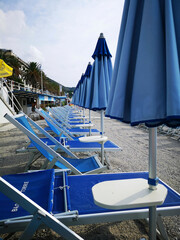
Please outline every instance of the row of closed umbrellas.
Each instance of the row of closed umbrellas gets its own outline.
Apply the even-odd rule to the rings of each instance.
[[[156,126],[163,124],[172,127],[180,127],[180,26],[180,0],[159,0],[155,1],[149,0],[133,0],[135,1],[125,0],[123,15],[119,36],[113,73],[112,72],[111,55],[105,39],[101,33],[98,41],[93,56],[94,61],[92,66],[89,64],[85,73],[81,78],[74,92],[72,103],[87,109],[94,110],[106,110],[106,116],[111,117],[132,125],[137,125],[144,122],[149,128],[149,178],[148,183],[150,189],[156,189],[157,182],[156,169]],[[155,233],[152,231],[150,235],[150,239],[155,239]]]
[[[105,110],[107,106],[108,98],[110,87],[112,76],[112,70],[111,55],[109,50],[105,39],[102,33],[101,33],[99,38],[94,52],[92,56],[94,60],[93,65],[89,63],[86,70],[84,74],[82,74],[81,78],[77,85],[73,96],[72,103],[81,107],[92,110]]]

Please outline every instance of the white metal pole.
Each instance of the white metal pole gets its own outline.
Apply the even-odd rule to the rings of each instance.
[[[104,110],[101,110],[101,135],[103,138],[104,132]],[[104,142],[102,142],[101,145],[101,161],[104,166]]]
[[[153,190],[151,191],[156,191],[157,177],[156,172],[157,158],[156,160],[157,154],[157,128],[155,127],[153,128],[149,128],[149,181],[149,189]],[[154,207],[149,207],[149,239],[152,240],[156,240],[156,206],[152,206]]]
[[[152,240],[156,240],[156,206],[151,206],[153,207],[149,207],[149,239]]]
[[[89,110],[89,124],[91,124],[91,110]],[[89,129],[89,136],[91,136],[91,126]]]
[[[157,142],[157,128],[155,127],[153,128],[149,128],[149,179],[153,180],[154,182],[155,183],[157,178],[156,173],[156,158]],[[149,182],[149,188],[155,190],[156,188],[156,184],[151,184]]]
[[[83,122],[85,125],[85,109],[83,107]]]

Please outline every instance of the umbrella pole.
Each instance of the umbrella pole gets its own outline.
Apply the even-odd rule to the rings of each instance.
[[[101,135],[103,138],[104,132],[104,110],[101,110]],[[104,142],[102,142],[101,145],[101,161],[104,166]]]
[[[91,110],[89,110],[89,123],[91,123]],[[91,126],[89,129],[89,136],[91,136]]]
[[[149,239],[152,240],[156,240],[156,206],[151,206],[153,207],[149,207]]]
[[[83,124],[85,124],[85,109],[83,107]]]
[[[149,128],[149,177],[148,181],[149,185],[149,189],[154,190],[156,190],[156,188],[158,180],[156,174],[156,159],[157,141],[157,128],[155,127],[153,128]],[[152,206],[154,207],[149,207],[149,239],[151,240],[155,240],[156,238],[156,206]]]
[[[149,128],[149,180],[148,178],[149,188],[155,191],[158,180],[156,174],[156,158],[157,142],[157,128],[155,127],[153,128]]]

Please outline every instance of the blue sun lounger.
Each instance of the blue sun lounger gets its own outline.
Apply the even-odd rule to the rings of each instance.
[[[76,121],[75,124],[73,121],[72,123],[67,121],[66,119],[62,118],[61,114],[58,112],[56,108],[50,108],[48,109],[49,111],[55,119],[67,128],[81,127],[91,128],[92,126],[92,124],[88,122],[82,123],[84,122],[80,122],[79,125]]]
[[[89,131],[90,133],[89,129],[85,128],[75,127],[77,128],[73,128],[71,129],[67,128],[67,131],[71,134],[75,136],[80,135],[89,135]],[[100,131],[97,129],[91,129],[91,135],[96,135],[100,134]],[[45,127],[44,130],[47,131],[52,131],[52,128],[48,126],[49,127]]]
[[[6,113],[4,117],[8,120],[18,128],[29,137],[30,140],[34,146],[38,151],[39,155],[34,159],[34,155],[30,160],[26,167],[27,171],[31,164],[41,156],[41,154],[47,159],[44,164],[42,168],[51,168],[55,166],[62,169],[71,169],[71,171],[75,174],[83,174],[81,173],[91,174],[91,173],[103,171],[106,167],[102,165],[100,161],[98,160],[97,156],[92,156],[87,158],[81,159],[80,159],[53,137],[42,129],[42,128],[24,114],[23,113],[12,117]],[[43,134],[47,137],[46,138],[43,142],[36,134],[32,128],[30,124],[30,123],[35,127]],[[60,154],[56,152],[59,149],[70,156],[71,157],[64,157],[60,155]],[[51,141],[52,144],[53,142],[53,148],[47,145],[46,140]]]
[[[24,113],[24,121],[29,121],[33,126],[43,134],[47,137],[39,139],[44,142],[47,145],[53,148],[60,153],[65,152],[71,156],[72,157],[77,157],[71,152],[97,152],[101,153],[101,145],[102,144],[93,142],[94,143],[83,143],[78,140],[78,137],[77,139],[73,137],[73,140],[63,140],[68,138],[64,135],[63,138],[59,137],[55,138],[53,137],[44,130],[37,124],[27,116],[26,117]],[[108,159],[107,152],[116,151],[121,151],[122,149],[117,145],[111,141],[107,141],[104,145],[104,152],[105,160],[108,168],[110,165],[110,163]],[[17,150],[17,152],[26,152],[28,151],[33,153],[32,158],[31,158],[29,163],[26,168],[33,162],[34,162],[34,157],[36,160],[36,155],[38,147],[33,143],[35,142],[32,142],[25,148]],[[6,119],[8,116],[8,120],[11,121],[14,119],[18,120],[23,115],[17,115],[17,116],[13,118],[9,117],[11,116],[5,115]],[[61,145],[61,138],[65,144]],[[22,123],[25,127],[25,122],[21,122]],[[26,134],[24,130],[20,129]],[[56,128],[58,134],[58,128]],[[38,159],[39,155],[37,155]],[[101,169],[103,165],[101,165]],[[29,123],[28,126],[29,128]]]
[[[70,150],[72,152],[97,152],[101,153],[101,144],[97,142],[81,142],[77,139],[71,140],[67,140],[66,137],[64,141],[63,139],[63,146]],[[117,145],[111,141],[108,140],[108,141],[104,143],[104,153],[105,161],[107,165],[107,167],[110,167],[110,162],[107,155],[108,152],[121,151],[123,150]],[[55,144],[51,140],[47,138],[40,139],[43,141],[49,146],[54,147]],[[33,143],[31,143],[27,146],[26,150],[34,152],[34,147],[35,147]],[[58,140],[56,141],[62,141],[57,137],[54,138]],[[56,151],[61,152],[62,152],[61,148]]]
[[[52,171],[47,171],[43,172],[39,172],[7,176],[0,178],[0,233],[6,233],[8,232],[13,233],[19,231],[24,231],[19,239],[31,239],[37,229],[41,227],[45,226],[52,229],[62,236],[66,239],[83,239],[75,233],[56,218],[51,214],[52,210],[53,191],[54,175]],[[5,227],[8,222],[8,226],[11,225],[10,229]],[[26,221],[25,227],[23,226]]]
[[[94,203],[92,192],[92,187],[96,184],[103,181],[108,181],[130,179],[134,179],[135,182],[137,178],[148,179],[148,172],[122,173],[88,175],[68,175],[67,171],[56,172],[52,169],[50,170],[39,171],[35,172],[22,174],[9,175],[2,177],[8,182],[9,182],[30,198],[45,210],[53,214],[53,216],[67,226],[107,222],[116,222],[124,220],[140,219],[144,219],[148,218],[148,208],[127,209],[121,210],[112,210],[99,207]],[[0,195],[0,212],[2,213],[0,219],[0,233],[22,231],[29,223],[32,218],[32,216],[25,211],[18,205],[13,203],[1,194]],[[167,188],[168,192],[165,202],[160,206],[157,207],[157,222],[161,233],[163,237],[166,235],[163,225],[161,221],[161,216],[171,216],[180,214],[180,195],[166,184],[160,180],[159,184],[163,184]],[[0,191],[2,190],[2,186],[0,184]],[[42,197],[42,192],[44,192],[44,197]]]
[[[66,128],[52,117],[46,112],[42,109],[36,109],[35,111],[43,117],[46,121],[49,127],[47,127],[46,126],[45,131],[49,131],[50,130],[54,132],[57,136],[61,136],[61,134],[63,134],[70,140],[72,140],[74,136],[81,135],[85,135],[89,134],[89,130],[88,129],[76,128],[68,129]],[[91,129],[91,133],[95,133],[99,134],[99,131],[96,129]]]
[[[73,136],[68,134],[67,132],[63,132],[63,133],[67,138],[66,144],[72,151],[76,152],[95,151],[100,151],[101,147],[101,144],[95,142],[91,143],[85,143],[78,141],[78,138],[73,138]],[[37,110],[36,112],[43,116],[46,120],[53,131],[55,133],[56,133],[59,137],[62,132],[58,125],[58,122],[56,126],[56,122],[50,121],[52,120],[50,115],[48,120],[48,114],[42,110]],[[121,148],[117,145],[111,141],[107,141],[104,145],[105,151],[114,151],[121,150]],[[49,145],[51,145],[51,142],[48,142]],[[28,146],[31,147],[32,147],[32,145]],[[79,131],[78,128],[77,131]],[[85,129],[81,129],[84,130],[86,130]],[[89,131],[90,130],[86,129],[87,130]],[[77,141],[74,141],[75,140]]]
[[[66,121],[83,121],[81,122],[87,121],[87,119],[83,114],[83,116],[80,114],[75,113],[71,110],[73,109],[70,109],[68,110],[63,107],[53,107],[52,109],[56,112],[58,113],[56,114],[60,114],[61,117]]]

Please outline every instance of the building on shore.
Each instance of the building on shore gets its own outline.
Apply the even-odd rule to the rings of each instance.
[[[14,115],[21,111],[30,116],[34,111],[36,107],[42,107],[44,108],[48,106],[61,106],[62,102],[66,100],[66,95],[62,95],[62,85],[52,80],[52,81],[59,85],[59,94],[57,95],[48,91],[49,90],[43,90],[43,87],[39,84],[36,88],[31,85],[26,83],[20,70],[19,78],[21,79],[21,83],[13,80],[13,77],[11,80],[6,78],[0,78],[0,110],[1,108],[0,115],[0,123],[8,121],[3,117],[5,113],[8,113]],[[28,63],[25,62],[20,58],[13,53],[12,50],[0,49],[1,53],[7,56],[13,56],[17,59],[20,64],[22,70],[28,69]]]

